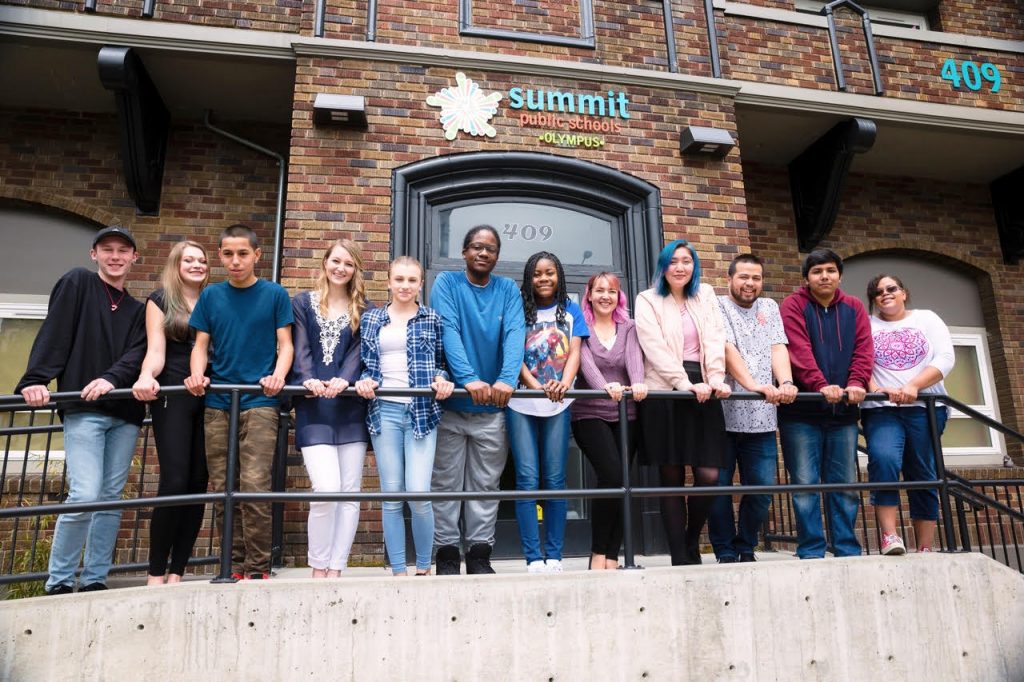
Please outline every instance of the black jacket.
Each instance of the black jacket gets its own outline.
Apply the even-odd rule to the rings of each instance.
[[[79,391],[94,379],[105,378],[117,388],[130,388],[138,376],[146,350],[145,305],[125,292],[122,300],[117,291],[107,286],[96,273],[83,268],[75,268],[60,278],[51,292],[47,316],[33,344],[26,371],[14,391],[19,394],[25,386],[40,384],[45,385],[56,377],[59,391]],[[61,404],[61,413],[89,411],[112,415],[141,426],[145,413],[145,405],[130,399],[103,399],[93,402],[80,401]],[[111,310],[111,295],[117,304],[117,311]]]

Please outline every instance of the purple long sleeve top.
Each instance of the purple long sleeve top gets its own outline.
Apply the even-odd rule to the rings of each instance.
[[[583,340],[580,359],[580,368],[575,388],[602,390],[607,383],[616,382],[626,386],[644,382],[644,370],[643,357],[633,319],[616,324],[616,339],[610,351],[601,343],[596,333]],[[609,422],[616,422],[620,419],[617,402],[609,399],[577,399],[571,406],[571,420],[600,419]],[[635,404],[628,400],[627,411],[629,421],[635,419]]]

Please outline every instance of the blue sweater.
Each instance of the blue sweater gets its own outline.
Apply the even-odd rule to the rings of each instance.
[[[443,272],[436,278],[431,291],[430,305],[441,315],[444,324],[443,343],[449,372],[456,387],[461,388],[471,382],[481,380],[491,385],[499,381],[516,387],[523,358],[525,335],[525,324],[521,294],[518,287],[512,279],[492,275],[487,285],[480,287],[470,283],[464,272]],[[444,402],[444,409],[479,413],[500,411],[494,406],[475,406],[469,397],[452,397]]]

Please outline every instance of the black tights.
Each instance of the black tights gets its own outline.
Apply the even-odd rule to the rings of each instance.
[[[204,437],[204,399],[191,396],[176,395],[158,398],[150,407],[160,469],[160,480],[158,490],[159,496],[192,493],[205,493],[207,489],[207,473]],[[204,504],[155,508],[151,520],[149,575],[162,576],[166,572],[183,575],[201,526],[204,514]]]
[[[672,565],[700,564],[699,538],[708,516],[714,497],[707,496],[670,496],[660,498],[660,509],[670,550]],[[661,485],[665,487],[683,487],[685,480],[685,465],[661,465],[659,469]],[[695,486],[714,486],[718,484],[719,472],[718,467],[691,467]]]

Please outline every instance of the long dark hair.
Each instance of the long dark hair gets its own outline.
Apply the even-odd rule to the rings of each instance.
[[[565,325],[565,305],[568,298],[563,267],[559,258],[550,252],[542,251],[531,255],[525,265],[521,289],[521,294],[523,299],[525,320],[528,326],[537,322],[537,308],[532,281],[538,262],[545,259],[549,260],[554,264],[558,279],[555,296],[556,310],[556,324]]]

